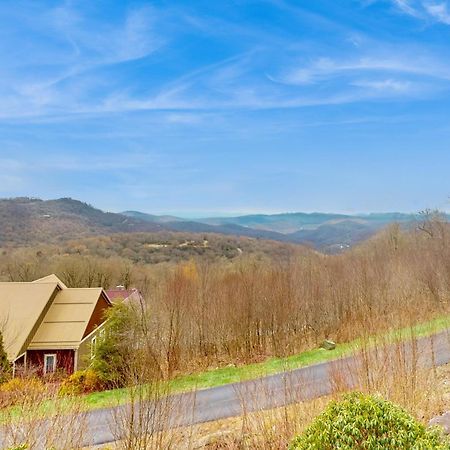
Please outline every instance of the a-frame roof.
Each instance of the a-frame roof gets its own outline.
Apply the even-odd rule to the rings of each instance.
[[[87,327],[96,306],[101,297],[103,292],[102,288],[71,288],[59,291],[31,342],[28,349],[58,349],[77,348],[84,336]]]
[[[49,283],[49,282],[53,283],[57,283],[61,289],[67,289],[67,286],[54,274],[50,274],[50,275],[43,277],[33,281],[33,283]]]
[[[111,306],[111,302],[102,288],[68,288],[55,274],[30,282],[0,282],[0,330],[3,336],[4,346],[10,360],[14,360],[28,349],[60,349],[77,348],[83,338],[98,303],[102,299],[101,308]]]
[[[4,346],[8,356],[8,359],[13,360],[26,350],[27,346],[49,308],[52,300],[60,289],[56,282],[44,282],[40,283],[24,282],[0,282],[0,330],[3,336]]]

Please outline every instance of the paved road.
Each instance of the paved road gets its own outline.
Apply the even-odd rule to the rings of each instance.
[[[332,361],[269,376],[254,380],[201,390],[194,394],[181,394],[170,397],[171,426],[196,424],[239,415],[245,411],[250,412],[314,398],[329,394],[337,387],[336,382],[341,387],[356,387],[358,375],[364,369],[367,358],[360,356],[352,356],[335,361]],[[368,352],[369,357],[377,361],[378,370],[385,374],[397,364],[403,364],[405,370],[412,370],[415,363],[424,368],[442,365],[450,362],[450,329],[430,337],[418,339],[416,346],[409,343],[402,344],[400,361],[398,347],[392,345],[382,350]],[[97,410],[88,413],[86,419],[85,445],[98,445],[116,440],[119,437],[111,432],[111,424],[114,424],[117,431],[117,418],[131,410],[129,406]]]

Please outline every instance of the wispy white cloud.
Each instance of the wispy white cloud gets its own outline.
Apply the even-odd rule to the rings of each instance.
[[[71,151],[60,149],[59,154],[48,154],[45,159],[28,155],[26,159],[16,159],[10,158],[4,159],[0,159],[0,166],[14,179],[19,178],[19,174],[29,174],[33,173],[57,171],[68,172],[80,172],[117,171],[136,169],[148,164],[156,164],[159,160],[159,156],[154,152],[134,152],[124,148],[119,154],[126,154],[126,158],[113,158],[108,154],[103,155],[92,152],[89,158],[89,164],[86,163],[86,158],[78,156]]]
[[[404,13],[415,17],[419,17],[420,15],[419,11],[416,10],[412,5],[412,4],[411,0],[392,0],[396,7]]]
[[[74,60],[81,58],[80,64],[81,68],[85,65],[113,64],[138,59],[146,56],[162,46],[164,41],[163,37],[154,33],[153,27],[157,14],[156,10],[148,6],[133,9],[128,12],[122,22],[115,23],[95,22],[84,16],[71,6],[65,6],[53,9],[46,16],[46,21],[61,37],[66,39],[72,47]]]
[[[130,67],[126,63],[144,58],[147,63],[172,37],[164,33],[164,27],[157,24],[161,12],[149,6],[129,10],[114,21],[95,21],[75,8],[76,3],[67,3],[38,17],[36,27],[47,27],[52,39],[59,43],[52,50],[58,64],[52,65],[47,59],[40,74],[29,69],[36,66],[33,58],[0,78],[0,119],[48,119],[63,120],[67,117],[124,113],[135,111],[163,111],[162,120],[167,124],[195,124],[201,122],[201,113],[212,110],[289,108],[316,105],[347,103],[377,98],[395,98],[435,92],[450,80],[450,66],[432,52],[418,51],[417,47],[395,48],[384,42],[371,40],[361,32],[337,26],[332,29],[342,34],[342,46],[346,51],[330,48],[316,48],[272,30],[264,38],[252,40],[262,32],[251,26],[244,33],[242,24],[228,28],[252,37],[248,46],[237,51],[228,51],[220,58],[205,59],[202,64],[189,66],[185,73],[170,68],[167,75],[154,78],[150,64],[146,69],[146,76],[138,76],[135,71],[122,78],[117,66]],[[219,18],[220,30],[214,32],[216,22],[184,14],[182,20],[203,33],[224,39],[229,23]],[[391,0],[401,12],[415,15],[419,4],[425,12],[425,4],[416,0]],[[444,22],[447,12],[446,3],[427,3],[428,14]],[[292,11],[285,1],[275,1],[278,7],[304,19],[305,11]],[[322,26],[320,18],[315,16],[315,21]],[[160,51],[158,65],[164,57]]]
[[[381,52],[360,48],[352,52],[362,56],[340,58],[334,57],[321,57],[302,65],[293,64],[289,67],[284,67],[278,74],[269,77],[274,83],[287,86],[290,92],[296,93],[290,98],[297,99],[298,103],[326,104],[351,103],[368,100],[385,99],[423,98],[434,94],[450,87],[450,66],[433,57],[429,54],[421,56],[416,50],[414,55],[413,50],[385,49]]]
[[[279,78],[273,78],[277,81],[290,84],[306,84],[315,83],[327,78],[348,74],[353,74],[373,72],[386,73],[394,73],[416,75],[420,75],[450,80],[450,67],[429,58],[422,58],[418,56],[413,60],[409,55],[405,56],[396,54],[392,56],[366,56],[351,60],[338,60],[326,57],[319,58],[308,65],[302,67],[289,70],[284,75]]]
[[[429,15],[437,20],[437,21],[450,26],[450,12],[448,4],[445,2],[435,3],[431,3],[425,2],[424,6]]]
[[[203,116],[198,114],[186,113],[171,113],[173,114],[168,114],[165,116],[165,120],[169,123],[178,124],[189,124],[187,125],[198,124],[202,122],[203,122]]]
[[[146,57],[158,50],[166,43],[162,33],[156,33],[154,28],[158,13],[155,9],[148,6],[130,9],[121,20],[111,21],[98,21],[79,11],[67,2],[63,5],[50,10],[44,9],[35,11],[32,24],[27,14],[18,16],[26,27],[30,26],[36,35],[29,45],[32,49],[19,59],[13,52],[11,58],[6,51],[2,60],[3,70],[0,76],[0,117],[29,117],[50,114],[76,113],[78,111],[91,109],[88,101],[94,102],[96,92],[106,88],[113,80],[106,80],[104,76],[98,74],[106,67],[130,62]],[[16,45],[20,47],[24,45],[20,40]]]
[[[385,94],[394,93],[403,93],[405,94],[411,91],[414,87],[413,83],[409,81],[405,81],[392,79],[384,79],[380,80],[359,80],[352,82],[353,85],[358,87],[367,88],[375,91],[379,91]]]
[[[390,0],[397,10],[405,14],[427,22],[435,22],[450,25],[450,11],[448,1],[422,0]]]

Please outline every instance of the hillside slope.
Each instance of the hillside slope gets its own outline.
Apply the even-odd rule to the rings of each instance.
[[[353,215],[322,213],[286,213],[269,215],[265,214],[258,214],[230,217],[223,217],[203,218],[187,221],[177,217],[170,216],[173,221],[167,220],[165,216],[157,216],[133,211],[122,213],[127,215],[154,223],[162,223],[160,217],[164,217],[165,224],[174,230],[196,232],[214,232],[229,235],[246,236],[288,242],[306,244],[324,252],[333,253],[341,251],[372,236],[385,227],[393,223],[398,223],[405,227],[410,227],[418,222],[418,216],[414,214],[394,213],[375,213],[360,215]]]
[[[13,199],[0,199],[0,245],[25,245],[37,243],[53,243],[60,240],[69,239],[120,232],[159,231],[163,229],[161,225],[140,220],[113,213],[104,212],[85,203],[68,198],[45,201],[29,198],[17,198]]]
[[[198,219],[199,222],[215,225],[230,225],[230,224],[287,234],[295,232],[301,229],[313,229],[327,222],[348,219],[350,216],[339,214],[317,213],[286,213],[269,215],[261,214],[248,215],[233,217],[223,217]]]
[[[412,214],[390,213],[377,213],[355,216],[340,214],[314,213],[290,213],[269,215],[261,214],[242,216],[188,220],[173,216],[160,216],[134,211],[119,213],[104,212],[86,203],[68,198],[44,201],[32,198],[15,198],[13,199],[0,199],[0,246],[15,246],[51,243],[88,237],[118,233],[155,232],[163,231],[201,234],[210,233],[241,237],[305,244],[326,252],[338,252],[370,237],[386,226],[395,222],[407,227],[417,224],[418,217]]]
[[[350,220],[333,223],[326,223],[314,229],[300,230],[289,235],[289,240],[303,243],[307,243],[319,249],[328,253],[336,253],[352,246],[357,243],[367,239],[376,233],[381,227],[372,224],[368,224]]]
[[[225,224],[216,226],[177,218],[170,216],[156,216],[137,212],[117,213],[104,212],[86,203],[69,198],[64,198],[46,201],[33,198],[15,198],[13,199],[0,199],[0,246],[14,246],[50,243],[57,243],[63,240],[70,240],[117,233],[156,232],[166,231],[192,233],[209,233],[284,241],[290,241],[287,237],[280,233],[262,230],[257,230],[233,224]]]

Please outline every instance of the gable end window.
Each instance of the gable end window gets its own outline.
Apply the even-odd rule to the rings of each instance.
[[[44,357],[44,376],[45,374],[54,373],[56,370],[56,354],[45,354]]]
[[[97,341],[96,336],[94,336],[91,341],[91,358],[92,360],[95,356]]]

